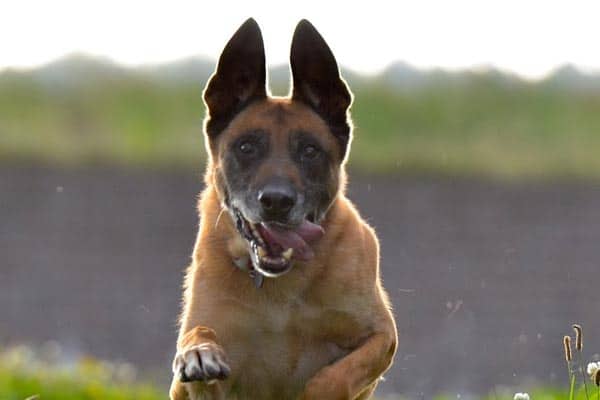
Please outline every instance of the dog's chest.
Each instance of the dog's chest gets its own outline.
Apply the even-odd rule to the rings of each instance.
[[[294,398],[303,388],[307,380],[313,376],[323,367],[334,362],[349,353],[357,339],[356,332],[360,331],[355,320],[350,314],[338,310],[326,309],[303,301],[295,300],[277,305],[271,304],[267,307],[260,309],[236,328],[235,336],[225,346],[232,363],[232,370],[237,371],[232,378],[232,390],[239,393],[239,398]]]

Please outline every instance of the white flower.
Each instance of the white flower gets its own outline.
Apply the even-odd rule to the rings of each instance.
[[[587,374],[591,377],[593,377],[596,372],[596,371],[600,370],[600,362],[592,362],[587,365]]]
[[[513,400],[530,400],[530,397],[528,393],[515,393]]]

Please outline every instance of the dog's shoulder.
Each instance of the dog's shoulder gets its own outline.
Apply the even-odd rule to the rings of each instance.
[[[354,257],[363,255],[365,257],[364,262],[371,261],[372,267],[376,267],[379,253],[379,243],[374,228],[362,217],[354,204],[345,196],[340,194],[336,200],[332,208],[329,226],[331,228],[335,245],[331,250],[340,250],[342,254],[351,249],[349,252]]]
[[[326,238],[320,244],[319,262],[324,266],[324,281],[335,281],[337,286],[344,282],[345,291],[349,293],[353,291],[364,292],[370,292],[379,277],[379,245],[375,231],[362,217],[352,202],[341,194],[331,209],[326,226]]]

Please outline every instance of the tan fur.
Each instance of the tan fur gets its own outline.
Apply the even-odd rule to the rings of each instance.
[[[335,171],[340,189],[322,224],[326,234],[313,246],[315,257],[309,262],[297,262],[288,274],[274,279],[266,279],[262,288],[257,289],[247,274],[233,265],[232,260],[243,255],[248,249],[237,232],[228,213],[222,213],[221,199],[215,183],[219,176],[220,156],[237,133],[248,129],[265,127],[283,137],[273,138],[274,142],[283,141],[291,128],[305,129],[317,134],[323,145],[333,150],[336,145],[324,122],[308,108],[287,99],[268,99],[248,107],[236,116],[219,138],[219,146],[212,149],[206,177],[207,184],[199,203],[201,222],[191,265],[186,274],[184,304],[177,350],[179,358],[200,346],[226,358],[232,373],[227,379],[212,382],[182,383],[176,378],[172,381],[171,400],[220,399],[370,399],[379,379],[391,364],[397,341],[396,329],[386,294],[380,282],[378,241],[373,230],[361,217],[343,192],[343,164]]]

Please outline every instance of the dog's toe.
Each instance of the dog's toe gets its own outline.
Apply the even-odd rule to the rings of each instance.
[[[202,368],[202,363],[201,358],[197,351],[190,351],[185,354],[184,358],[185,364],[182,377],[186,378],[190,381],[203,380],[204,378],[204,372]]]
[[[230,368],[226,361],[222,351],[219,346],[212,344],[201,344],[184,349],[182,352],[178,353],[174,361],[173,367],[173,371],[181,382],[202,381],[222,380],[228,377],[230,373]]]

